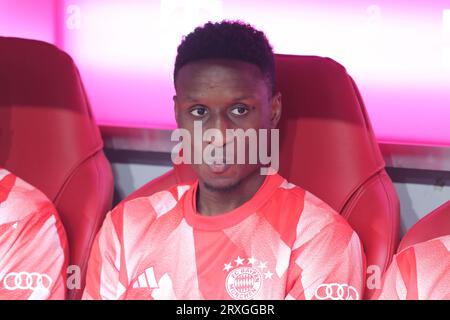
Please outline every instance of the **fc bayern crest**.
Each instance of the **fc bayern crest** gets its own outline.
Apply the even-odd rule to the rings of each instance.
[[[258,265],[253,257],[248,259],[248,263],[244,263],[245,259],[238,257],[235,261],[237,266],[233,269],[232,263],[225,264],[224,270],[229,272],[226,278],[225,285],[227,291],[231,298],[238,300],[249,300],[254,298],[260,290],[263,284],[263,279],[271,279],[273,274],[269,271],[262,273],[266,267],[266,263],[261,261]]]

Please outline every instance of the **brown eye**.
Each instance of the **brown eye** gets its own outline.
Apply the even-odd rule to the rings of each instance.
[[[202,117],[206,115],[207,113],[207,109],[204,107],[196,107],[192,109],[191,110],[190,112],[193,116],[198,117]]]
[[[242,105],[237,105],[231,109],[231,112],[233,115],[240,116],[244,115],[248,113],[248,108],[246,106]]]

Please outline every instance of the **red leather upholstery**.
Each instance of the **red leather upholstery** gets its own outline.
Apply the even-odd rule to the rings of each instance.
[[[423,242],[446,235],[450,235],[450,201],[448,201],[442,205],[431,212],[414,224],[403,237],[398,247],[397,252],[399,252],[406,248],[415,244]]]
[[[91,111],[90,106],[77,69],[70,57],[55,47],[43,42],[13,38],[0,38],[0,164],[41,190],[53,201],[61,217],[68,236],[70,251],[70,265],[79,265],[81,273],[81,287],[77,290],[69,290],[69,298],[79,298],[84,286],[84,279],[90,248],[96,233],[112,203],[113,179],[110,165],[103,153],[103,143]],[[76,284],[75,278],[69,273],[69,283]]]
[[[298,56],[276,55],[277,77],[277,86],[282,94],[283,110],[280,125],[280,173],[290,181],[314,193],[343,215],[358,233],[363,243],[367,260],[367,266],[378,265],[381,272],[385,271],[398,244],[399,226],[399,201],[395,190],[384,168],[384,163],[360,94],[354,82],[342,66],[331,59],[311,56]],[[177,166],[174,170],[151,182],[129,196],[128,199],[141,195],[147,195],[165,188],[176,182],[184,182],[196,177],[188,166]],[[371,295],[371,290],[367,290],[366,296]]]
[[[283,96],[283,115],[280,126],[281,142],[280,172],[283,176],[317,195],[345,217],[360,236],[366,253],[367,266],[376,265],[384,272],[389,264],[398,242],[399,228],[399,201],[391,181],[384,169],[384,163],[360,94],[354,82],[341,65],[330,59],[315,57],[277,56],[277,84]]]

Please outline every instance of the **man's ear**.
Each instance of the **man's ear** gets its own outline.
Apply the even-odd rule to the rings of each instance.
[[[271,110],[272,108],[271,115],[271,128],[276,128],[278,124],[281,117],[282,107],[282,105],[281,92],[276,92],[271,99]]]
[[[177,127],[180,127],[179,116],[179,114],[178,99],[176,95],[174,95],[173,98],[174,106],[174,110],[175,118],[177,125]]]

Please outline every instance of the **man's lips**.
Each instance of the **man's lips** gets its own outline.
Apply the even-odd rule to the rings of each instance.
[[[223,163],[219,163],[215,162],[211,164],[208,164],[209,169],[214,173],[217,174],[221,174],[228,170],[231,166],[230,164]]]

